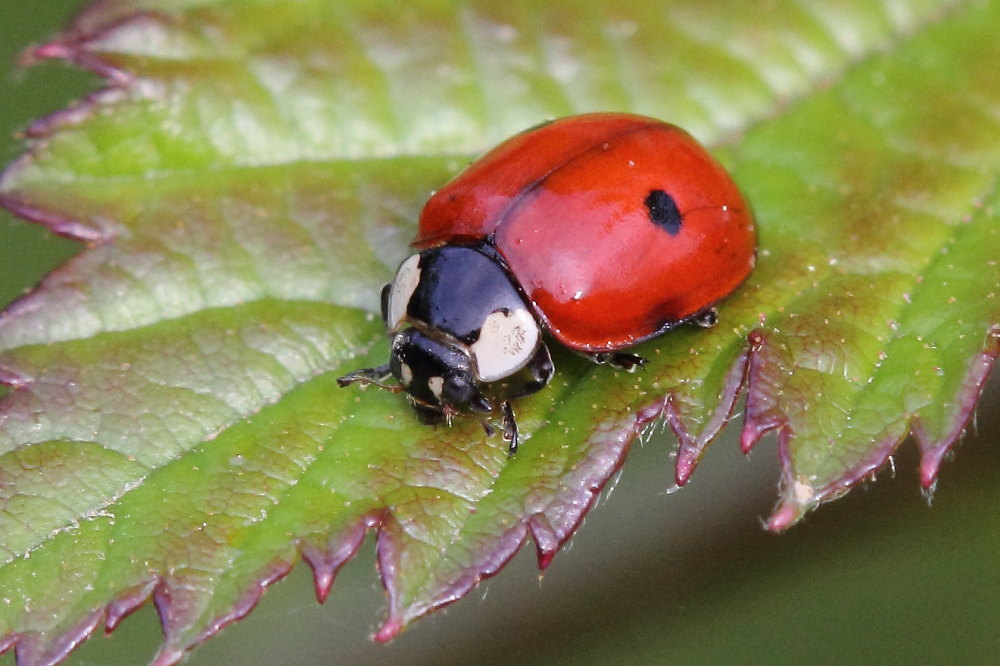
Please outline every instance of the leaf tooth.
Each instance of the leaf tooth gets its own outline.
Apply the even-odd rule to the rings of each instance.
[[[381,643],[385,643],[390,641],[396,637],[402,630],[404,626],[404,621],[401,615],[390,613],[380,627],[372,636],[372,640]]]
[[[559,534],[549,521],[545,513],[536,513],[529,518],[528,523],[536,547],[538,567],[544,571],[551,563],[563,540],[567,536]]]
[[[184,651],[177,648],[169,648],[164,644],[157,653],[151,663],[151,666],[173,666],[181,661],[184,656]]]
[[[753,331],[749,337],[751,348],[748,354],[746,373],[746,383],[747,399],[743,424],[740,435],[740,447],[743,454],[748,454],[765,433],[787,425],[787,417],[780,409],[778,402],[781,388],[773,383],[766,387],[762,384],[768,379],[766,372],[766,360],[761,352],[765,350],[768,340],[768,334],[763,331]]]
[[[121,621],[148,600],[158,582],[156,578],[135,586],[118,595],[107,606],[105,621],[105,633],[111,633]]]
[[[74,649],[91,635],[104,614],[103,608],[98,608],[88,613],[77,623],[64,632],[62,631],[56,636],[31,632],[8,635],[0,644],[4,652],[13,644],[15,649],[16,662],[18,666],[52,666],[62,663]]]
[[[1000,324],[994,324],[987,333],[983,351],[972,359],[966,377],[952,402],[957,407],[950,429],[940,437],[936,438],[926,430],[919,416],[914,417],[911,429],[921,453],[919,472],[921,486],[926,490],[930,490],[935,485],[942,460],[946,454],[963,433],[973,415],[975,406],[984,389],[987,380],[1000,353]]]
[[[278,558],[262,569],[244,590],[242,595],[232,604],[228,612],[217,617],[205,624],[203,629],[193,639],[183,635],[175,635],[173,641],[168,633],[160,651],[170,655],[178,653],[182,655],[190,649],[215,635],[224,627],[244,617],[254,609],[267,588],[288,574],[294,566],[293,562]]]
[[[361,517],[358,521],[327,541],[326,547],[321,547],[306,543],[300,548],[303,558],[312,569],[314,578],[314,588],[319,603],[325,602],[337,574],[342,566],[353,557],[363,542],[368,530],[380,523],[380,514],[372,513]]]
[[[0,207],[14,215],[23,219],[40,224],[57,234],[71,239],[95,245],[105,243],[113,239],[112,235],[106,231],[86,223],[67,214],[32,203],[30,196],[24,197],[16,191],[8,189],[8,179],[17,177],[17,172],[31,163],[35,156],[30,152],[9,165],[0,176]]]
[[[778,506],[765,523],[765,528],[772,532],[782,532],[799,520],[815,503],[810,502],[814,496],[814,492],[809,484],[795,478],[788,444],[792,437],[792,431],[787,425],[783,424],[778,432],[778,453],[782,474],[781,499]]]
[[[713,412],[705,425],[696,433],[684,422],[674,403],[672,394],[668,394],[664,404],[664,413],[667,423],[678,438],[679,444],[675,466],[675,480],[678,486],[684,486],[692,475],[706,448],[716,437],[732,416],[736,403],[746,383],[747,373],[749,365],[749,351],[744,351],[735,358],[726,374],[723,384],[723,391]]]

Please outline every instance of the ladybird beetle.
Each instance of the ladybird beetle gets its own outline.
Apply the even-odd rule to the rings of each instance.
[[[518,134],[479,159],[429,199],[420,216],[414,254],[405,259],[381,295],[381,314],[392,343],[389,361],[383,366],[362,369],[337,379],[342,387],[357,381],[407,393],[421,421],[435,424],[465,410],[488,416],[498,407],[511,456],[518,448],[518,434],[510,400],[537,392],[547,384],[555,371],[544,334],[597,362],[631,370],[646,363],[641,356],[621,351],[689,321],[708,327],[716,321],[714,305],[746,280],[755,263],[756,234],[751,211],[726,171],[685,131],[656,119],[621,113],[593,113],[551,121]],[[488,435],[494,429],[480,416]]]

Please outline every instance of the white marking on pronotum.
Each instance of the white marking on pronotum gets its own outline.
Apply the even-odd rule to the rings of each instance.
[[[495,381],[511,375],[525,366],[533,356],[539,344],[540,334],[537,324],[529,311],[525,309],[519,309],[512,312],[497,311],[490,314],[483,324],[479,338],[470,348],[471,356],[474,362],[478,379],[487,382]]]
[[[442,396],[443,387],[444,381],[443,377],[437,376],[428,379],[428,386],[434,396],[440,401]]]
[[[412,382],[413,376],[412,369],[405,363],[400,363],[400,378],[401,382],[404,386],[408,386]]]
[[[413,254],[400,265],[391,287],[389,297],[387,326],[390,331],[395,331],[405,317],[408,304],[420,280],[419,254]]]

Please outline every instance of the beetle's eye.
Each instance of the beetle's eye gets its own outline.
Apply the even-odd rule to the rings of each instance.
[[[380,312],[384,325],[388,326],[389,314],[389,301],[392,287],[392,283],[388,283],[383,286],[380,295]]]
[[[405,260],[400,266],[394,279],[389,288],[386,311],[386,326],[389,331],[395,331],[405,317],[410,300],[420,280],[420,254],[414,254]]]
[[[464,373],[460,374],[452,374],[446,377],[444,383],[442,390],[442,402],[453,405],[464,405],[470,402],[477,391],[472,382],[471,377]]]

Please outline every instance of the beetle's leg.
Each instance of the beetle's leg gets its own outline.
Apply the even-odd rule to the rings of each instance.
[[[524,369],[531,377],[506,395],[509,400],[533,394],[545,387],[551,379],[554,373],[554,366],[548,349],[544,344],[539,346],[538,350]]]
[[[480,414],[492,414],[493,408],[491,402],[481,395],[477,390],[468,403],[467,406],[470,411]],[[495,429],[484,416],[477,416],[478,419],[483,428],[487,438],[492,437],[495,433]]]
[[[495,429],[486,418],[480,417],[478,419],[484,430],[486,437],[488,438],[492,437],[495,433]]]
[[[512,457],[516,454],[519,444],[519,438],[518,431],[513,411],[509,401],[505,401],[501,404],[502,418],[503,439],[509,442],[508,452],[508,456]]]
[[[718,320],[718,313],[716,308],[711,307],[693,316],[691,320],[697,325],[704,328],[709,328],[714,326]]]
[[[390,377],[391,373],[388,364],[372,368],[368,368],[360,369],[337,379],[338,386],[345,387],[354,383],[359,383],[363,386],[370,384],[391,392],[397,393],[403,390],[401,386],[393,384],[387,384],[383,382]]]
[[[625,352],[595,352],[582,354],[593,362],[599,364],[606,364],[630,372],[634,372],[636,368],[642,367],[648,362],[645,358],[638,355]]]

